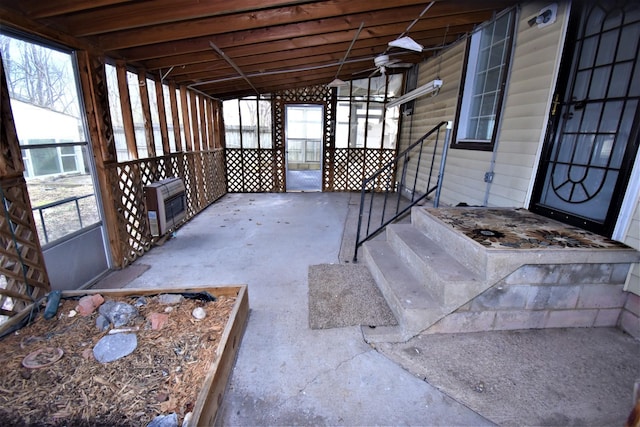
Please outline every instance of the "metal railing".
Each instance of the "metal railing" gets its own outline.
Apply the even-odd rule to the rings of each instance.
[[[434,202],[434,207],[438,207],[443,174],[449,145],[451,122],[442,121],[396,157],[370,176],[364,179],[361,191],[359,213],[353,262],[357,262],[358,250],[363,243],[374,237],[392,222],[396,221],[412,208],[430,195],[435,191]],[[433,148],[426,186],[423,192],[419,192],[418,176],[422,166],[423,148],[433,141]],[[445,133],[438,176],[435,185],[429,187],[432,180],[438,145],[441,139],[441,130],[445,126]],[[366,230],[362,233],[365,214],[366,197],[367,189],[371,189],[366,222]],[[372,230],[372,216],[380,214],[379,226],[374,224]],[[407,187],[407,180],[408,172],[413,172],[412,183]],[[382,185],[384,190],[376,193],[373,189]],[[383,201],[374,204],[376,196]]]
[[[35,213],[38,212],[43,233],[44,243],[49,243],[49,236],[46,225],[44,216],[44,212],[48,209],[54,208],[68,203],[75,203],[75,210],[77,215],[77,219],[79,223],[79,229],[83,228],[82,214],[80,208],[79,201],[83,199],[96,196],[93,194],[87,194],[89,195],[78,196],[74,196],[63,199],[53,202],[41,205],[33,208],[34,214],[34,218],[36,217]],[[71,218],[67,218],[68,221]]]

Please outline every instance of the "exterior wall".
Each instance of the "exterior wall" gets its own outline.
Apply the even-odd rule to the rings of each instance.
[[[617,325],[622,312],[626,310],[629,328],[633,329],[632,312],[635,308],[636,318],[640,305],[640,299],[629,302],[627,293],[622,290],[631,264],[604,264],[593,264],[525,265],[431,327],[427,333],[448,333],[502,330],[576,327],[613,327]],[[635,327],[636,337],[640,333],[637,322]]]
[[[636,203],[635,211],[625,238],[624,243],[636,249],[640,250],[640,198]],[[633,268],[631,274],[627,283],[626,290],[635,293],[636,295],[640,295],[640,264],[636,263]]]
[[[529,26],[527,20],[549,2],[530,2],[522,5],[516,30],[516,43],[498,139],[493,184],[484,183],[484,173],[491,170],[493,153],[473,150],[451,149],[448,154],[440,203],[444,205],[453,205],[463,202],[473,205],[483,205],[486,197],[488,206],[526,207],[537,165],[537,160],[542,145],[548,112],[553,93],[566,23],[567,5],[563,2],[559,4],[558,17],[555,23],[541,29]],[[462,40],[444,52],[420,65],[418,86],[440,76],[444,85],[436,97],[425,96],[416,100],[414,115],[403,119],[401,150],[442,120],[451,120],[455,117],[464,63],[466,40]],[[436,166],[440,160],[440,156],[436,155]]]
[[[488,206],[527,207],[529,193],[536,175],[537,161],[545,135],[546,125],[557,77],[564,37],[569,2],[559,2],[558,7],[558,14],[556,22],[546,27],[529,26],[527,21],[549,2],[531,2],[522,5],[516,36],[516,43],[498,139],[493,183],[488,185]]]

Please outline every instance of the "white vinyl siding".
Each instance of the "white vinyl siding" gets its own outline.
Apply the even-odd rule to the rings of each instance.
[[[413,116],[403,118],[400,148],[402,150],[422,136],[426,132],[443,120],[453,121],[458,101],[465,51],[465,39],[440,54],[421,64],[419,70],[418,87],[438,77],[443,78],[443,85],[439,92],[436,96],[427,95],[416,100]],[[454,205],[460,202],[475,204],[482,200],[484,189],[482,178],[491,158],[491,153],[465,150],[449,150],[440,203],[444,205]],[[428,168],[423,168],[418,179],[418,188],[427,188]],[[437,176],[437,172],[440,162],[443,144],[441,140],[436,154],[434,180]],[[423,152],[423,159],[430,159],[433,152],[433,147],[428,145]],[[412,180],[414,176],[409,176],[406,180]],[[435,184],[433,180],[431,186]]]
[[[516,42],[500,128],[498,134],[494,183],[488,184],[484,182],[485,173],[490,171],[493,153],[471,150],[449,149],[440,203],[444,205],[455,205],[462,202],[472,205],[483,205],[486,197],[488,206],[526,207],[537,167],[537,158],[541,149],[561,52],[565,24],[566,5],[559,5],[558,18],[555,23],[544,28],[530,27],[526,21],[548,3],[532,2],[521,6],[519,21],[516,25]],[[443,79],[443,86],[438,95],[419,98],[416,102],[413,117],[403,117],[401,149],[406,147],[442,120],[453,120],[455,117],[462,75],[466,40],[462,40],[446,51],[420,64],[418,86],[439,77]],[[419,182],[425,184],[428,171],[419,176]],[[432,151],[428,147],[423,155],[430,155]],[[438,168],[440,159],[437,154],[435,168]],[[411,142],[408,137],[411,128]]]
[[[625,238],[624,243],[631,247],[640,250],[640,199],[636,201],[635,211]],[[627,290],[640,296],[640,264],[636,263],[633,267],[630,279],[627,284]]]
[[[565,29],[567,7],[565,3],[559,3],[557,21],[546,27],[529,26],[527,21],[542,8],[547,5],[547,2],[530,2],[522,5],[519,22],[516,29],[516,43],[502,121],[498,141],[493,183],[488,186],[489,190],[487,206],[526,207],[537,167],[537,161],[543,141],[558,68]]]

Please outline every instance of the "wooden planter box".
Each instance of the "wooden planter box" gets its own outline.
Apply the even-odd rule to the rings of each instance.
[[[151,289],[135,289],[101,290],[97,289],[62,292],[63,297],[69,297],[100,294],[106,299],[110,298],[156,295],[166,293],[184,293],[207,292],[215,297],[224,296],[236,297],[235,302],[218,344],[214,361],[208,370],[207,374],[202,383],[192,413],[190,426],[213,425],[218,410],[221,404],[226,387],[246,325],[249,309],[247,285],[238,285],[236,286]],[[28,315],[30,307],[8,321],[0,327],[0,333],[10,328]]]

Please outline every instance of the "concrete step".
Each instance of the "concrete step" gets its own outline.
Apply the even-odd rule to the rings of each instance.
[[[363,246],[363,258],[370,270],[380,290],[397,319],[405,339],[410,338],[434,323],[446,314],[443,310],[444,306],[442,296],[432,294],[431,287],[427,287],[412,274],[405,261],[401,259],[388,242],[377,240],[366,242]]]
[[[387,242],[393,249],[396,254],[410,270],[417,280],[446,306],[459,306],[476,296],[478,292],[484,290],[483,276],[465,266],[455,257],[445,252],[439,244],[429,238],[415,227],[409,224],[393,224],[388,226],[386,234]]]
[[[453,229],[436,218],[428,214],[428,209],[421,207],[412,208],[411,224],[427,236],[437,244],[443,252],[453,256],[461,262],[465,267],[484,279],[487,271],[487,251],[483,246]]]

